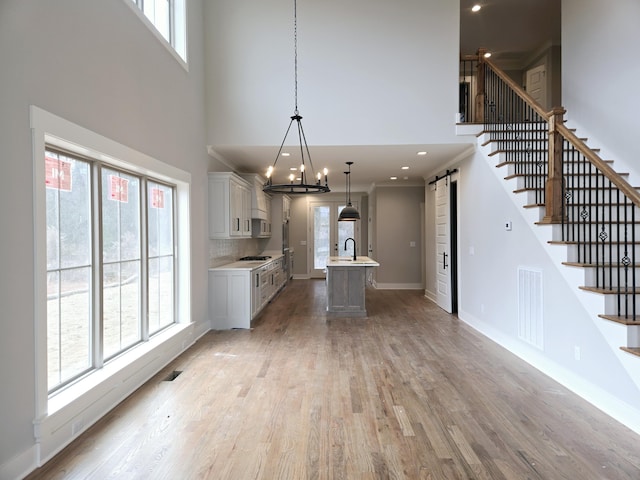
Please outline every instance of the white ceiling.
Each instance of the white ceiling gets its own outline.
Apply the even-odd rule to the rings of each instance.
[[[560,0],[460,0],[460,53],[473,54],[480,46],[493,52],[492,60],[505,68],[522,68],[535,53],[553,44],[559,44],[560,20]],[[351,178],[353,191],[366,191],[373,185],[420,185],[449,166],[451,162],[473,147],[475,137],[471,136],[456,144],[378,145],[346,146],[309,146],[313,166],[317,172],[326,166],[331,173],[329,183],[332,191],[345,191],[345,161],[353,161]],[[267,166],[273,163],[286,129],[287,120],[283,118],[282,137],[273,140],[277,146],[221,146],[209,147],[209,154],[239,172],[264,174]],[[479,13],[471,13],[471,7],[476,2],[484,6]],[[277,165],[289,168],[285,158]],[[417,156],[419,151],[427,151],[427,156]],[[397,176],[398,180],[390,180],[390,176]],[[408,166],[410,170],[402,170],[402,166]]]

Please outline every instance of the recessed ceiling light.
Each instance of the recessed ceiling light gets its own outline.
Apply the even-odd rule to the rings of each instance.
[[[480,5],[476,4],[471,8],[472,12],[476,12],[480,11],[482,7]]]
[[[297,171],[297,167],[290,167],[290,169],[289,167],[290,171]]]
[[[286,157],[290,156],[290,153],[286,152],[282,152],[282,154],[280,154],[284,157]]]
[[[397,180],[397,176],[392,176],[391,175],[390,180]]]
[[[484,55],[485,58],[490,58],[492,54],[490,53],[492,52],[486,52]]]
[[[410,167],[408,166],[402,166],[401,169],[404,170],[409,170]]]
[[[427,155],[427,152],[425,151],[421,151],[417,152],[418,157],[419,156],[422,156]]]

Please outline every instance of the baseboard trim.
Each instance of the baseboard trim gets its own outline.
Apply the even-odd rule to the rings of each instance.
[[[420,283],[376,283],[375,286],[376,289],[385,290],[421,290],[425,287]]]
[[[522,342],[497,330],[490,325],[463,311],[458,311],[458,318],[472,328],[504,348],[585,400],[609,416],[640,435],[640,410],[612,395],[604,390],[549,359],[534,347],[530,347]]]

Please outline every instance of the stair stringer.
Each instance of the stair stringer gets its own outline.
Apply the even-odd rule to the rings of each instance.
[[[600,294],[580,289],[585,283],[585,272],[583,268],[563,265],[567,260],[570,246],[549,243],[553,239],[554,225],[537,224],[544,215],[544,207],[524,207],[533,203],[526,193],[513,193],[519,187],[517,178],[505,179],[504,170],[496,166],[505,161],[504,153],[496,153],[496,142],[490,142],[488,134],[483,134],[478,137],[478,149],[490,167],[499,183],[514,203],[533,234],[547,253],[556,267],[557,271],[569,286],[591,320],[637,387],[640,388],[640,363],[637,356],[628,353],[621,350],[621,346],[640,346],[636,344],[640,336],[638,332],[640,326],[628,326],[615,322],[602,319],[598,315],[605,311],[605,296]]]

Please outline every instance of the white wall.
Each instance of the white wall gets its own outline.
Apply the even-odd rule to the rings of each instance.
[[[376,187],[375,206],[376,216],[374,220],[375,226],[375,241],[376,249],[374,257],[381,265],[375,269],[377,288],[409,288],[420,289],[424,287],[422,280],[422,241],[424,233],[421,229],[424,225],[420,218],[424,216],[420,206],[425,200],[425,187]]]
[[[577,135],[589,138],[588,143],[591,148],[601,148],[603,158],[615,160],[615,168],[639,174],[640,143],[637,138],[637,118],[640,111],[640,94],[638,84],[640,77],[640,63],[634,60],[633,56],[640,48],[640,37],[637,33],[640,16],[640,3],[636,0],[613,0],[606,2],[598,0],[562,0],[562,73],[563,77],[562,96],[570,126],[578,127]]]
[[[307,131],[313,132],[309,145],[355,145],[460,143],[454,134],[453,122],[458,92],[450,87],[457,83],[459,50],[459,2],[434,0],[375,0],[327,1],[298,0],[299,106]],[[293,6],[291,0],[243,0],[219,0],[207,3],[205,11],[206,23],[211,26],[206,38],[207,85],[212,86],[207,99],[209,118],[208,140],[210,145],[272,145],[283,137],[285,123],[294,110],[293,29]]]
[[[35,380],[34,375],[34,231],[33,208],[33,169],[28,106],[34,105],[119,143],[191,173],[192,315],[199,331],[208,329],[206,288],[208,256],[206,194],[207,171],[210,160],[206,152],[205,142],[202,7],[200,0],[188,1],[189,35],[189,72],[185,70],[148,30],[123,0],[92,2],[69,0],[50,2],[34,0],[3,0],[0,4],[0,135],[3,186],[0,190],[0,223],[2,230],[0,261],[2,266],[0,358],[3,366],[0,370],[0,426],[0,477],[33,459],[25,458],[34,445]]]
[[[507,192],[494,172],[495,167],[478,151],[461,163],[458,186],[459,204],[459,317],[463,320],[608,412],[637,430],[640,426],[640,390],[628,372],[629,364],[622,364],[622,359],[633,358],[620,352],[619,345],[610,346],[602,330],[618,326],[588,314],[578,299],[579,291],[567,284],[559,269],[564,267],[551,259],[524,219],[520,207],[513,203],[513,193]],[[518,338],[518,309],[517,270],[519,265],[541,271],[543,280],[543,350],[538,349]],[[631,359],[632,365],[637,375],[640,370],[640,361]],[[512,221],[512,231],[504,230],[505,221]],[[581,350],[580,361],[575,358],[575,346]]]

